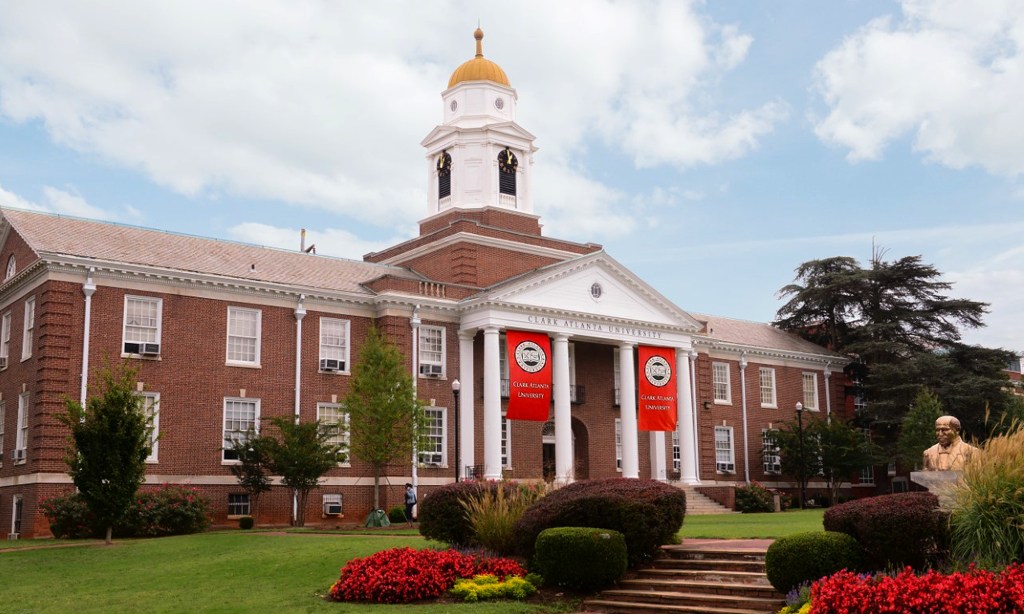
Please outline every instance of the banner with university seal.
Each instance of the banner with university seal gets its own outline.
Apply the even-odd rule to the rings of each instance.
[[[552,396],[552,375],[550,355],[550,340],[547,334],[543,333],[508,330],[506,336],[510,380],[507,419],[539,421],[548,421]]]
[[[639,346],[638,351],[639,384],[638,389],[638,429],[644,431],[675,431],[677,423],[677,388],[673,366],[675,350],[671,348],[644,346]]]

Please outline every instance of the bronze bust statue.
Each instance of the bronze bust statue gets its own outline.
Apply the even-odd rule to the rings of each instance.
[[[936,438],[938,443],[924,451],[923,455],[925,471],[962,471],[967,460],[978,449],[963,441],[960,436],[961,425],[957,418],[947,415],[937,419],[935,423]]]

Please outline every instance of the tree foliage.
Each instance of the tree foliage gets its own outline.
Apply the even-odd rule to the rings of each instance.
[[[919,471],[923,464],[923,452],[936,442],[935,431],[935,421],[945,413],[941,401],[927,388],[922,388],[918,393],[913,405],[903,418],[899,436],[897,442],[897,457],[902,467]]]
[[[249,495],[251,504],[251,516],[256,517],[259,510],[259,502],[261,495],[270,490],[272,486],[271,473],[271,461],[266,439],[258,437],[255,432],[250,432],[243,438],[232,440],[231,450],[239,463],[230,465],[230,471],[236,478],[241,488]]]
[[[67,413],[58,418],[69,429],[71,434],[66,459],[70,476],[97,522],[106,528],[106,543],[111,543],[113,527],[125,516],[145,478],[145,460],[151,451],[152,419],[145,406],[145,399],[136,389],[136,372],[130,368],[119,366],[99,369],[99,388],[87,398],[85,407],[75,400],[66,400]]]
[[[779,291],[786,303],[777,312],[776,325],[849,356],[854,362],[847,368],[868,404],[860,420],[869,423],[885,436],[893,436],[921,387],[928,386],[949,410],[960,418],[966,429],[980,436],[986,406],[1001,415],[1008,401],[1005,368],[1014,354],[1004,350],[967,346],[961,342],[961,330],[980,327],[987,309],[986,303],[948,296],[951,284],[942,280],[940,272],[916,255],[887,261],[884,250],[876,249],[867,267],[850,257],[836,257],[805,262],[796,269],[796,280]]]
[[[291,490],[297,502],[292,519],[293,526],[305,526],[305,508],[310,491],[317,487],[322,476],[336,465],[341,446],[330,442],[336,431],[336,425],[324,425],[320,421],[296,423],[291,416],[279,416],[272,419],[273,433],[258,437],[254,442],[256,449],[265,449],[272,473],[281,476],[283,484]]]
[[[411,460],[414,446],[423,439],[425,422],[421,403],[416,398],[406,358],[394,344],[387,341],[376,328],[371,328],[355,365],[349,391],[344,401],[345,410],[349,417],[352,456],[371,466],[374,483],[374,509],[379,509],[379,494],[380,478],[387,465],[398,460]]]

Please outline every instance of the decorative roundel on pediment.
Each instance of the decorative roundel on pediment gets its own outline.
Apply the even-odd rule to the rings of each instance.
[[[594,282],[590,288],[590,294],[592,299],[597,300],[601,298],[603,294],[603,288],[599,282]]]
[[[496,109],[500,111],[504,108],[504,101],[503,99],[499,97],[499,98],[495,99],[494,106],[495,104]]]
[[[451,112],[455,112],[458,108],[458,104],[456,100],[452,100],[450,103],[450,108]]]
[[[661,356],[655,355],[648,359],[644,367],[644,373],[645,377],[650,384],[657,387],[663,387],[669,383],[671,379],[672,369],[668,362]]]
[[[539,345],[532,341],[523,341],[516,346],[514,356],[517,364],[524,372],[531,373],[535,373],[542,370],[546,364],[547,358],[545,351]]]

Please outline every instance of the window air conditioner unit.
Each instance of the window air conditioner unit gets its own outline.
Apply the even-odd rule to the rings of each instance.
[[[16,533],[12,532],[8,534],[8,540],[16,540],[20,539],[20,533]]]
[[[438,378],[442,375],[442,366],[435,364],[420,364],[420,374],[427,377]]]
[[[345,365],[344,362],[338,359],[332,359],[324,358],[320,360],[320,370],[325,371],[329,371],[331,372],[344,370]]]
[[[735,467],[734,463],[717,463],[716,466],[717,471],[724,472],[735,472]]]
[[[768,474],[776,474],[781,472],[781,468],[780,464],[765,463],[763,466],[764,468],[764,472]]]
[[[342,504],[341,495],[325,495],[323,503],[324,516],[340,516],[342,513]]]
[[[124,342],[123,349],[124,353],[133,354],[137,354],[141,353],[141,344],[136,342]]]
[[[139,352],[141,355],[150,356],[158,356],[160,353],[160,343],[142,343]]]
[[[22,449],[14,449],[14,460],[17,461],[21,460],[25,460],[25,455],[26,451],[23,447]]]
[[[6,356],[0,356],[0,369],[5,369],[7,366],[8,357]]]

